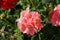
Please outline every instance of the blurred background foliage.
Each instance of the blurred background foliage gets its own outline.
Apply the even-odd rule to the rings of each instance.
[[[8,9],[4,10],[0,9],[0,40],[60,40],[60,27],[56,27],[51,24],[48,17],[49,16],[49,12],[51,9],[55,9],[54,8],[58,3],[59,5],[60,0],[19,0],[19,3],[18,1],[14,8],[10,9]],[[37,33],[33,36],[28,35],[21,33],[17,26],[16,22],[16,18],[17,20],[20,16],[20,12],[28,7],[30,7],[30,10],[33,11],[38,11],[41,15],[42,21],[43,19],[44,28],[42,28],[42,29],[37,32],[39,33]]]

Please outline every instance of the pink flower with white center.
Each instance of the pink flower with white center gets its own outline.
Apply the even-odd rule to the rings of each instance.
[[[26,10],[21,11],[20,16],[20,18],[16,20],[17,22],[18,27],[20,30],[22,32],[30,35],[34,35],[37,31],[39,29],[43,28],[43,26],[41,22],[42,22],[41,18],[39,17],[41,17],[39,13],[38,15],[38,12],[34,11],[30,12],[29,8],[26,8]]]
[[[51,22],[54,26],[59,26],[60,24],[60,4],[58,5],[53,9],[55,10],[51,10],[49,17],[49,18]]]

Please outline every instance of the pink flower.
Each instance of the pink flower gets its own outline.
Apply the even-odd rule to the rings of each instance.
[[[60,4],[58,5],[53,9],[55,10],[51,10],[49,17],[49,18],[51,22],[54,26],[59,26],[60,24]]]
[[[37,31],[39,29],[43,28],[43,26],[41,22],[43,21],[40,19],[40,14],[39,16],[38,12],[34,11],[30,12],[29,8],[25,8],[27,9],[23,11],[20,13],[20,18],[16,20],[17,22],[18,28],[19,28],[21,32],[31,35],[34,35]]]

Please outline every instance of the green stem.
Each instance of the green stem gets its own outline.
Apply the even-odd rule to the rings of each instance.
[[[36,11],[37,9],[33,2],[31,1],[33,0],[30,0],[30,1],[32,5],[35,9]]]

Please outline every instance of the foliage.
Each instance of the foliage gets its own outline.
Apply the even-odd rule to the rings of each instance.
[[[60,27],[56,27],[51,24],[49,20],[49,16],[48,18],[50,10],[54,8],[59,2],[58,0],[48,0],[50,1],[46,0],[19,0],[19,1],[14,8],[4,10],[0,9],[0,40],[60,40]],[[42,29],[37,32],[39,33],[37,33],[33,36],[28,35],[21,33],[17,26],[16,22],[16,18],[17,20],[20,16],[20,12],[26,8],[28,7],[29,6],[31,11],[35,11],[34,10],[39,12],[40,13],[42,17],[41,17],[43,21],[44,27],[43,29],[42,27]]]

